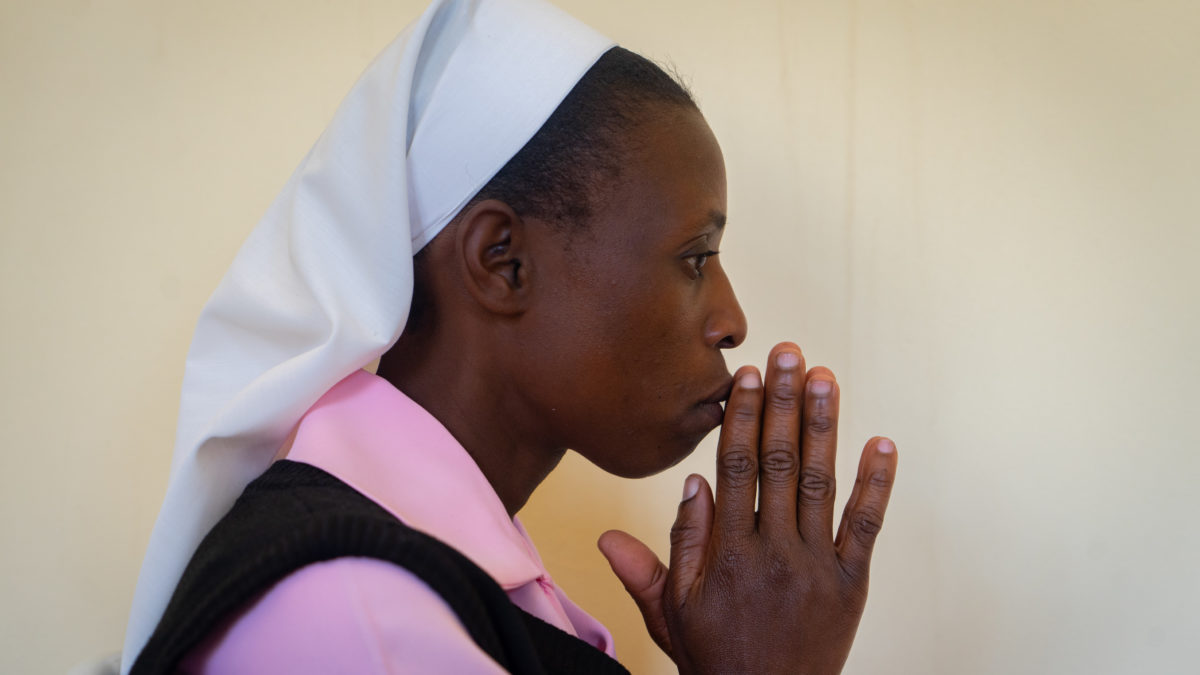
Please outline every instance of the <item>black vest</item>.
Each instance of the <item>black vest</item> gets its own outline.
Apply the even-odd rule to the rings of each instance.
[[[462,554],[442,542],[404,525],[381,507],[330,474],[306,464],[282,460],[272,465],[263,475],[248,485],[229,513],[208,533],[189,563],[157,627],[132,667],[131,675],[174,672],[181,660],[222,622],[251,599],[294,571],[313,563],[349,556],[379,558],[403,567],[427,584],[448,603],[477,645],[506,670],[515,673],[625,673],[629,672],[600,650],[515,607],[495,581]]]

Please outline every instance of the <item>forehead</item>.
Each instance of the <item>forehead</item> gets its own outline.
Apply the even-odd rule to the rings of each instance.
[[[672,107],[653,116],[630,133],[618,181],[597,210],[588,231],[598,244],[613,246],[630,252],[672,250],[707,232],[719,233],[726,211],[726,182],[724,162],[719,145],[701,114],[693,110]]]

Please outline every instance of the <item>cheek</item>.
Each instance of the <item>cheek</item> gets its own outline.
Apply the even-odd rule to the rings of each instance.
[[[571,397],[600,417],[613,413],[644,420],[646,425],[661,423],[665,409],[678,407],[681,396],[691,396],[697,378],[711,378],[711,356],[704,347],[701,300],[694,285],[665,273],[634,277],[627,274],[595,284],[586,278],[563,286],[550,309],[540,319],[541,328],[556,338],[534,348],[548,372],[561,386],[558,394]]]
[[[688,370],[689,361],[703,345],[702,318],[694,305],[689,305],[682,293],[667,294],[660,292],[642,302],[633,304],[634,310],[628,313],[626,326],[620,338],[624,343],[624,354],[627,362],[638,366],[646,373],[664,375],[674,370]]]
[[[568,439],[568,445],[605,470],[621,476],[643,476],[662,470],[684,458],[702,437],[685,431],[688,409],[708,392],[701,390],[711,384],[712,356],[704,346],[701,320],[684,293],[665,294],[661,285],[634,289],[575,307],[568,314],[578,323],[569,353],[556,354],[558,395],[571,402],[560,409],[559,429]]]
[[[612,405],[620,408],[628,418],[627,426],[645,434],[665,433],[688,403],[699,400],[703,394],[695,389],[710,377],[711,359],[704,348],[700,320],[678,296],[669,296],[661,292],[625,304],[626,312],[619,318],[614,316],[609,325],[619,329],[611,331],[606,342],[610,348],[606,357],[616,389]]]

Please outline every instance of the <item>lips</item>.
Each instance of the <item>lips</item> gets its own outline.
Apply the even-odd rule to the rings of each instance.
[[[721,424],[724,417],[724,409],[722,405],[729,398],[733,384],[732,376],[727,375],[706,399],[696,404],[703,420],[703,432],[707,433]]]
[[[701,401],[701,404],[719,404],[727,401],[731,393],[733,385],[733,379],[730,375],[726,375],[721,384],[714,390],[710,396]]]

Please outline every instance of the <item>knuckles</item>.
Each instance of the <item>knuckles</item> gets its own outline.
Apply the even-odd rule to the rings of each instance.
[[[868,478],[867,482],[870,487],[886,489],[890,489],[893,485],[893,477],[885,470],[879,470],[871,473]]]
[[[791,481],[799,472],[799,458],[793,445],[784,441],[768,441],[764,443],[763,451],[760,461],[765,479],[780,481]]]
[[[862,507],[853,515],[850,524],[852,533],[861,540],[867,543],[872,542],[881,530],[883,522],[883,514],[872,508],[866,507]]]
[[[806,469],[801,472],[799,484],[801,498],[805,503],[814,504],[823,504],[832,500],[835,492],[835,481],[833,477],[823,471],[812,469]]]
[[[674,523],[670,530],[669,540],[672,548],[690,544],[697,536],[699,529],[696,525],[687,520],[682,520]]]
[[[883,525],[884,515],[881,505],[865,504],[859,507],[853,515],[850,524],[852,533],[863,542],[870,543],[877,536]],[[865,480],[867,486],[873,490],[880,490],[885,492],[892,487],[893,477],[885,470],[877,470],[870,473]]]
[[[787,385],[774,388],[770,393],[767,399],[768,406],[775,411],[783,414],[794,413],[798,410],[801,399],[800,394]]]
[[[749,425],[758,425],[760,418],[760,410],[756,407],[750,404],[743,404],[726,411],[726,424]]]
[[[665,588],[666,579],[669,573],[669,569],[665,566],[661,564],[658,564],[652,573],[650,581],[645,588],[648,589],[661,588]]]
[[[727,448],[720,455],[718,459],[718,472],[732,484],[737,485],[745,485],[757,479],[758,468],[753,453],[750,448],[742,445],[736,445]]]
[[[837,426],[836,420],[822,407],[811,413],[807,416],[804,423],[807,430],[811,433],[817,435],[827,435],[831,434],[836,430]]]

